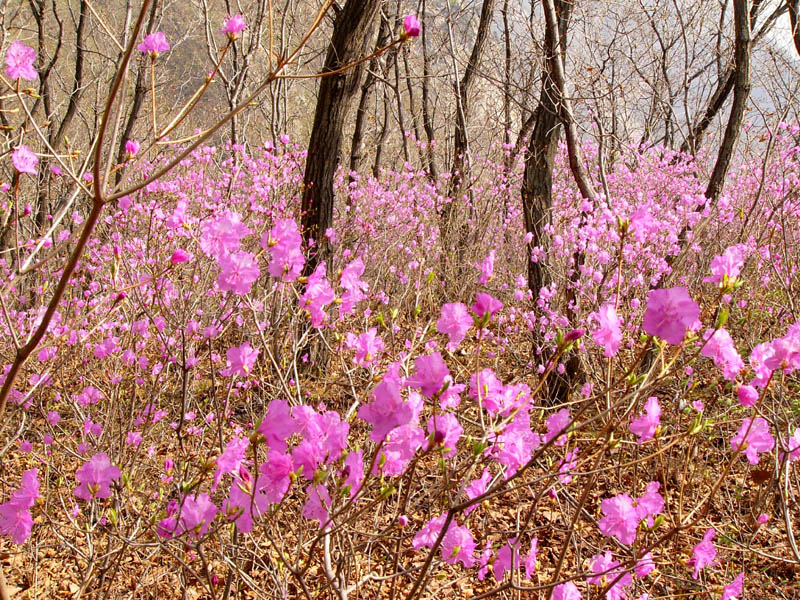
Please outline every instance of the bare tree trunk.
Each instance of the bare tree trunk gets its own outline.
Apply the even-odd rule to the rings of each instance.
[[[511,123],[511,49],[510,30],[508,18],[508,10],[509,0],[504,0],[503,6],[501,12],[503,21],[504,41],[504,100],[503,104],[504,126],[503,134],[504,150],[508,154],[504,156],[504,165],[507,171],[511,169],[514,156],[509,150]]]
[[[333,222],[334,193],[334,178],[339,165],[344,127],[348,111],[359,88],[364,66],[360,64],[339,73],[321,77],[319,92],[308,150],[302,201],[302,227],[306,245],[313,238],[317,244],[316,252],[310,253],[306,268],[310,273],[328,250],[323,235]],[[348,0],[336,17],[331,41],[322,72],[336,70],[359,59],[368,53],[381,0]]]
[[[737,58],[735,57],[734,68],[728,68],[721,73],[717,82],[717,86],[702,116],[691,129],[689,135],[681,146],[680,151],[695,154],[702,144],[704,135],[714,119],[722,109],[730,94],[734,89],[734,85],[739,71]],[[754,26],[763,0],[754,0],[749,13],[749,26],[751,30]],[[777,8],[770,16],[764,26],[760,28],[759,37],[763,35],[770,29],[781,9]],[[794,39],[796,44],[800,43],[800,35]],[[800,0],[791,0],[797,5]],[[791,17],[791,1],[789,5]],[[793,25],[792,32],[796,31]],[[748,71],[749,69],[749,57],[748,59]],[[751,46],[753,42],[748,42]]]
[[[365,79],[361,89],[361,94],[357,110],[351,145],[349,168],[350,172],[357,172],[360,168],[363,157],[364,141],[364,126],[368,110],[368,104],[372,89],[377,79],[375,72],[379,64],[379,57],[370,60]],[[386,44],[389,33],[389,25],[387,20],[381,17],[380,24],[376,46],[376,50]]]
[[[719,152],[705,195],[714,206],[722,191],[724,183],[742,128],[748,98],[751,90],[750,67],[752,42],[748,0],[734,0],[735,53],[734,62],[733,103]]]
[[[799,23],[800,7],[800,0],[787,0],[787,4],[790,18],[790,22],[792,37],[796,51],[800,56],[800,27]]]
[[[126,152],[125,144],[132,136],[134,127],[141,111],[145,97],[148,91],[146,61],[142,60],[138,67],[131,108],[120,138],[117,150],[117,163],[121,163],[125,160]],[[156,22],[158,9],[160,5],[160,0],[153,0],[145,29],[145,35],[152,33]],[[116,183],[120,182],[122,175],[122,171],[118,170],[115,176]]]
[[[456,120],[452,167],[448,193],[451,202],[446,204],[441,216],[441,237],[446,244],[450,237],[450,232],[453,227],[454,209],[463,184],[468,182],[469,176],[469,142],[467,129],[468,125],[469,103],[476,81],[476,76],[491,27],[495,0],[483,0],[478,28],[468,63],[456,89],[458,108],[456,112]],[[460,239],[456,241],[457,248],[461,246],[465,240]]]
[[[555,155],[560,134],[560,122],[558,116],[559,93],[554,80],[551,62],[546,61],[542,79],[541,91],[538,106],[532,115],[524,122],[519,138],[524,139],[531,131],[521,190],[525,231],[532,234],[532,245],[544,249],[544,255],[537,261],[533,261],[528,250],[528,286],[536,298],[542,288],[550,283],[547,262],[549,236],[544,229],[551,221],[552,195],[552,178]],[[556,45],[560,45],[563,54],[566,50],[567,40],[566,36],[573,6],[570,0],[558,0],[556,7],[558,14],[558,43],[548,27],[545,33],[545,51],[548,56],[554,54]]]
[[[430,59],[427,44],[427,19],[425,18],[426,12],[426,0],[423,0],[422,7],[423,14],[422,25],[423,78],[422,83],[422,109],[423,127],[425,131],[427,140],[427,149],[426,154],[429,176],[432,181],[437,181],[439,173],[435,158],[435,132],[430,107]]]

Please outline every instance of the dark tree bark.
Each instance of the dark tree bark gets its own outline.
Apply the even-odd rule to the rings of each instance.
[[[496,0],[483,0],[477,32],[468,63],[457,88],[457,103],[455,135],[453,151],[453,161],[451,169],[451,177],[448,189],[450,203],[446,204],[441,216],[441,224],[442,238],[446,243],[450,237],[450,231],[453,227],[453,212],[462,188],[463,184],[468,182],[469,174],[469,142],[467,129],[469,116],[469,102],[477,80],[476,76],[490,31],[494,8]],[[463,245],[464,240],[457,240],[457,246]]]
[[[510,142],[511,118],[511,58],[512,60],[511,47],[510,30],[508,16],[508,10],[509,0],[504,0],[503,6],[501,12],[503,21],[504,43],[504,96],[503,109],[504,123],[503,138],[505,147],[508,154],[504,159],[504,165],[508,171],[511,169],[514,156],[508,150]]]
[[[523,206],[524,229],[532,234],[532,245],[545,249],[545,255],[537,262],[532,261],[528,249],[528,286],[536,298],[542,288],[550,283],[546,262],[549,246],[549,236],[545,232],[545,226],[551,222],[552,192],[552,177],[555,155],[560,134],[560,121],[558,115],[559,94],[553,78],[551,61],[547,60],[544,67],[539,103],[535,111],[523,125],[519,138],[524,138],[531,129],[521,194]],[[556,6],[558,17],[558,35],[562,53],[566,51],[567,40],[566,36],[573,6],[571,0],[558,0]],[[545,52],[552,54],[556,46],[556,39],[550,37],[549,27],[545,34]]]
[[[430,60],[427,42],[427,35],[426,0],[422,1],[422,41],[423,63],[422,98],[422,111],[423,127],[425,131],[427,140],[426,157],[429,176],[432,181],[437,181],[439,173],[435,157],[435,131],[433,123],[433,118],[430,108]]]
[[[306,245],[313,238],[317,244],[316,252],[311,253],[305,269],[313,270],[320,259],[328,250],[322,237],[333,221],[334,193],[333,185],[336,171],[339,165],[344,127],[348,111],[358,91],[364,67],[363,63],[338,73],[321,77],[319,92],[308,150],[302,201],[302,227]],[[372,40],[381,0],[348,0],[336,17],[332,37],[322,73],[334,71],[363,57],[369,52],[369,45]]]
[[[476,81],[476,76],[488,37],[490,31],[494,8],[495,0],[484,0],[482,5],[480,18],[475,40],[472,49],[469,60],[459,85],[460,106],[456,116],[453,164],[451,169],[453,186],[453,193],[451,197],[457,196],[457,189],[468,177],[466,170],[468,166],[467,154],[468,150],[468,137],[467,128],[470,110],[469,109],[470,100]]]
[[[751,90],[750,69],[752,43],[749,4],[749,0],[733,0],[735,36],[733,100],[730,114],[716,162],[706,190],[705,195],[713,205],[717,202],[722,191],[724,183],[742,128],[748,98]]]
[[[349,167],[350,172],[358,171],[363,160],[364,136],[364,126],[368,111],[368,104],[372,89],[377,79],[376,71],[379,63],[379,56],[369,61],[369,67],[361,89],[361,94],[357,110],[352,140]],[[389,25],[387,20],[381,17],[380,24],[376,46],[376,50],[385,45],[389,34]]]
[[[722,109],[734,87],[737,76],[739,70],[736,61],[734,65],[721,72],[717,85],[705,110],[700,118],[691,129],[689,135],[680,148],[681,152],[695,154],[702,144],[703,138],[714,119]],[[754,0],[749,12],[749,26],[752,31],[758,17],[763,0]],[[773,12],[759,32],[758,37],[763,36],[770,28],[781,11],[780,7]],[[800,43],[800,37],[795,37],[795,44]],[[800,3],[800,0],[792,0],[796,4]],[[790,16],[791,14],[791,0],[790,2]],[[795,32],[794,25],[791,31]]]
[[[121,137],[119,139],[117,151],[117,164],[124,162],[126,155],[126,151],[125,147],[126,143],[132,136],[134,127],[138,119],[140,113],[147,93],[149,89],[147,81],[147,59],[142,59],[139,64],[137,70],[137,74],[130,111],[125,122]],[[151,5],[147,23],[145,27],[145,36],[153,32],[157,18],[157,14],[160,4],[160,0],[153,0]],[[115,181],[118,185],[122,177],[122,171],[118,170],[115,175]]]
[[[789,13],[792,37],[794,45],[799,56],[800,54],[800,27],[799,23],[800,9],[800,0],[787,0],[787,5]]]

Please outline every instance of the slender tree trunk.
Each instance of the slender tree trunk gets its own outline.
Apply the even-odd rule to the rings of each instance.
[[[149,88],[147,74],[147,60],[142,59],[138,67],[131,108],[120,138],[117,150],[117,163],[122,163],[125,159],[126,153],[125,144],[132,137],[134,127],[137,121]],[[157,14],[160,4],[160,0],[153,0],[150,9],[144,35],[152,33],[156,22]],[[116,184],[120,182],[122,175],[122,170],[117,170],[115,177]]]
[[[550,284],[547,261],[549,250],[549,234],[544,230],[551,221],[552,197],[552,180],[554,161],[560,135],[560,121],[558,117],[559,94],[553,77],[551,61],[545,61],[539,104],[533,114],[524,123],[519,138],[523,139],[530,133],[522,187],[523,219],[526,232],[532,235],[531,245],[544,249],[543,255],[536,261],[532,260],[528,248],[528,285],[536,299],[542,287]],[[567,31],[573,6],[570,0],[558,0],[556,7],[558,14],[558,41],[564,53],[567,43]],[[545,33],[545,52],[553,54],[557,43],[555,37],[551,38],[549,27]]]
[[[510,30],[508,16],[508,12],[509,0],[504,0],[503,6],[501,10],[503,22],[505,56],[504,57],[504,100],[503,105],[504,127],[503,135],[504,147],[504,165],[508,173],[512,166],[514,157],[509,148],[510,142],[511,124],[511,49]]]
[[[728,68],[720,73],[716,88],[709,101],[708,105],[700,118],[691,129],[689,135],[681,146],[680,151],[695,154],[702,144],[703,138],[714,119],[718,115],[734,88],[740,69],[738,68],[739,62],[735,55],[733,68]],[[749,24],[750,30],[754,26],[763,0],[754,0],[749,13]],[[768,24],[761,28],[759,36],[765,34]],[[796,44],[800,43],[800,35],[794,39]],[[747,49],[748,58],[752,49]],[[752,41],[747,41],[748,45],[752,46]],[[796,5],[800,0],[793,0]],[[749,73],[749,58],[747,68]],[[791,0],[789,4],[791,14]],[[796,31],[793,25],[792,32]]]
[[[334,179],[340,161],[343,133],[348,111],[358,91],[364,67],[363,63],[337,74],[321,77],[319,92],[308,150],[302,201],[302,223],[304,239],[307,245],[312,238],[316,241],[317,247],[310,255],[305,269],[311,272],[328,251],[323,235],[332,224],[334,203]],[[332,38],[325,61],[323,72],[336,70],[366,55],[373,37],[378,12],[382,0],[348,0],[335,19]]]
[[[361,89],[361,93],[357,111],[351,145],[349,168],[351,173],[359,170],[363,159],[364,141],[364,127],[368,111],[368,107],[371,91],[377,79],[375,72],[379,63],[379,57],[370,60],[366,76]],[[385,18],[381,18],[378,36],[376,44],[376,50],[386,44],[389,32],[389,24]],[[354,181],[351,175],[350,182]]]
[[[734,10],[735,44],[734,61],[733,103],[719,152],[705,195],[714,206],[717,202],[722,191],[724,183],[742,128],[747,103],[751,89],[750,68],[752,42],[748,0],[733,0]]]
[[[427,164],[430,180],[435,181],[438,179],[439,173],[435,157],[435,131],[430,106],[430,61],[429,52],[427,44],[427,37],[426,0],[423,0],[422,7],[422,41],[423,63],[422,98],[422,109],[423,127],[425,131],[427,140],[426,156],[427,160]]]
[[[790,19],[791,32],[794,45],[799,56],[800,54],[800,0],[787,0],[787,3]]]
[[[451,238],[451,230],[454,230],[454,211],[463,186],[469,180],[469,142],[467,129],[469,117],[470,99],[477,81],[476,76],[490,31],[494,8],[496,0],[483,0],[477,32],[468,63],[456,89],[458,108],[456,112],[456,122],[450,182],[448,188],[449,203],[445,205],[441,218],[440,234],[446,248]],[[454,242],[459,250],[464,243],[464,239],[459,239]]]

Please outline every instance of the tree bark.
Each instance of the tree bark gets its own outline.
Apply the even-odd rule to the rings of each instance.
[[[560,135],[560,122],[558,116],[559,94],[553,77],[551,61],[546,61],[542,77],[542,84],[538,105],[533,114],[523,125],[520,137],[525,137],[532,127],[524,169],[524,176],[521,190],[525,231],[533,235],[531,244],[544,249],[544,256],[534,263],[528,250],[528,286],[536,298],[542,288],[550,283],[546,261],[549,248],[549,236],[544,229],[551,221],[552,195],[552,178],[555,155]],[[570,0],[558,0],[556,7],[558,14],[558,43],[561,47],[562,53],[566,51],[567,31],[573,6]],[[556,40],[548,28],[545,33],[545,53],[552,55],[556,46]]]
[[[448,242],[450,235],[450,231],[453,227],[453,212],[463,185],[469,181],[469,142],[467,129],[469,116],[469,103],[476,81],[476,75],[491,27],[495,0],[483,0],[478,28],[468,63],[456,91],[458,107],[456,113],[456,121],[451,176],[448,188],[449,203],[445,205],[441,217],[441,228],[443,241]],[[461,246],[465,240],[457,240],[457,246]]]
[[[364,126],[368,110],[368,104],[371,91],[377,79],[375,71],[378,67],[379,57],[370,60],[366,76],[361,89],[361,94],[357,110],[351,145],[349,168],[351,173],[359,171],[363,158],[364,138]],[[389,34],[389,25],[387,19],[381,18],[376,46],[376,50],[385,45]],[[354,180],[350,175],[350,183]]]
[[[309,144],[306,164],[302,202],[302,225],[305,245],[313,238],[318,246],[310,255],[305,268],[311,272],[328,250],[323,238],[325,231],[333,224],[334,180],[340,161],[343,133],[348,111],[358,91],[364,67],[363,63],[334,75],[324,76],[325,72],[334,71],[361,58],[368,53],[381,0],[348,0],[336,17],[332,37],[325,61]]]
[[[718,200],[723,188],[724,183],[742,128],[747,103],[751,89],[750,70],[752,39],[748,0],[734,0],[734,18],[735,36],[733,101],[730,114],[716,162],[708,185],[705,194],[713,206]]]
[[[800,0],[787,0],[787,3],[790,19],[791,30],[793,42],[798,55],[800,55],[800,26],[798,22],[800,14]]]
[[[704,135],[714,119],[719,113],[733,90],[739,68],[737,61],[732,68],[726,69],[720,76],[717,82],[717,86],[702,116],[691,129],[689,135],[680,147],[681,152],[688,152],[694,155],[702,144]],[[749,26],[751,30],[754,26],[763,0],[754,0],[749,13]],[[774,21],[773,17],[778,13],[779,9],[777,9],[761,29],[759,37],[766,33]],[[791,3],[800,4],[800,0],[790,0],[790,17],[791,15]],[[800,44],[800,33],[795,38],[795,44]],[[795,33],[795,28],[793,24],[791,32]],[[751,46],[753,42],[748,42]]]
[[[427,43],[427,37],[426,0],[422,1],[422,12],[423,16],[422,31],[423,71],[422,90],[422,111],[423,127],[425,131],[427,140],[426,152],[427,164],[430,179],[435,182],[439,178],[439,173],[435,157],[435,133],[432,114],[430,108],[430,58]]]

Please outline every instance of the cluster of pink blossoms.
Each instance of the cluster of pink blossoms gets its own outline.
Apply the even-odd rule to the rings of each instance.
[[[30,469],[23,474],[20,488],[14,492],[7,502],[0,504],[0,535],[9,535],[15,544],[22,544],[27,540],[31,533],[33,525],[33,520],[30,510],[39,495],[38,469]]]

